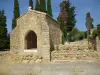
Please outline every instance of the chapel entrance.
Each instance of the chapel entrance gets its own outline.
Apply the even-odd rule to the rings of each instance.
[[[37,48],[37,34],[36,36],[35,32],[31,31],[30,30],[25,38],[26,42],[26,49],[32,49]]]

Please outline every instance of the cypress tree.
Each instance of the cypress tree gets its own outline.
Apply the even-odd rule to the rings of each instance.
[[[19,5],[18,0],[14,0],[14,13],[13,11],[14,15],[12,22],[12,28],[13,30],[16,26],[16,20],[20,15]]]
[[[36,5],[35,10],[40,11],[40,4],[38,0],[36,0]]]
[[[89,30],[93,28],[94,28],[93,23],[93,17],[92,19],[89,11],[86,15],[86,28]]]
[[[7,46],[8,43],[7,36],[7,29],[6,25],[7,27],[6,20],[6,16],[4,14],[4,10],[0,11],[0,49],[7,49],[8,48],[8,44]]]
[[[88,43],[90,40],[90,33],[91,35],[90,30],[95,27],[93,25],[92,22],[93,24],[93,19],[92,19],[89,11],[86,15],[86,22],[87,34]]]
[[[51,16],[53,16],[52,13],[51,1],[52,0],[47,0],[47,13]]]
[[[40,0],[40,11],[42,12],[46,12],[46,1],[44,0]]]
[[[33,1],[31,0],[29,0],[29,6],[31,6],[32,10],[34,8],[33,5]]]
[[[68,1],[70,0],[61,2],[60,7],[60,13],[58,17],[58,21],[60,22],[60,27],[63,33],[63,38],[62,36],[63,40],[62,38],[63,42],[63,44],[66,40],[69,41],[67,37],[68,37],[68,35],[72,30],[74,27],[76,22],[75,17],[75,7],[73,6],[71,6],[70,2]]]

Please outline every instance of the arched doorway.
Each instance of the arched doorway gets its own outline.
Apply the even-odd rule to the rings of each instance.
[[[26,44],[26,49],[32,49],[37,48],[37,34],[36,36],[35,32],[31,31],[29,31],[25,38]]]

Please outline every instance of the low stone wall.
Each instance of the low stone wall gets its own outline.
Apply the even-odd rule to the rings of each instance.
[[[12,52],[8,51],[9,52],[0,52],[0,58],[5,58],[3,59],[7,60],[7,62],[14,63],[26,63],[31,64],[38,63],[42,63],[42,57],[38,54],[32,54],[20,55],[20,54],[16,52]],[[8,59],[9,59],[10,60],[8,60]]]
[[[93,51],[89,52],[91,51],[85,52],[86,51],[82,52],[84,51],[79,51],[75,53],[76,52],[71,53],[73,52],[61,51],[53,51],[52,54],[52,60],[79,60],[92,61],[90,60],[95,61],[99,61],[99,59],[100,59],[97,51]]]
[[[93,47],[90,43],[88,46],[88,42],[85,40],[81,41],[68,43],[65,43],[65,45],[62,45],[56,46],[54,52],[53,50],[51,54],[52,60],[78,60],[93,61],[99,61],[100,57],[99,52],[95,50],[93,50]]]
[[[100,54],[100,41],[98,37],[96,38],[97,42],[96,40],[97,44],[97,49]]]

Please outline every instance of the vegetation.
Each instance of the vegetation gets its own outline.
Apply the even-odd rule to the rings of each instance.
[[[89,43],[91,32],[90,34],[90,30],[94,28],[93,23],[92,25],[93,21],[93,18],[92,20],[91,16],[89,11],[86,15],[86,22],[87,34],[87,38]]]
[[[81,31],[80,31],[76,28],[74,28],[70,33],[68,37],[69,41],[72,42],[82,40],[85,38],[85,33]]]
[[[51,16],[53,16],[52,13],[51,1],[52,0],[47,0],[47,13]]]
[[[31,0],[29,0],[29,6],[31,6],[32,10],[34,8],[33,5],[33,1]]]
[[[36,0],[36,5],[35,10],[40,11],[40,4],[38,0]]]
[[[9,41],[7,37],[7,29],[6,18],[4,10],[3,10],[1,11],[0,12],[0,50],[3,49],[8,49],[9,47]]]
[[[96,38],[98,35],[98,34],[97,30],[94,30],[92,34],[92,37]]]
[[[40,11],[42,12],[46,12],[46,1],[44,0],[40,0]]]
[[[68,1],[70,0],[66,1],[63,1],[60,5],[60,13],[58,17],[58,21],[60,22],[60,27],[63,33],[62,38],[62,44],[63,42],[63,45],[66,40],[69,41],[67,37],[68,37],[68,34],[72,31],[74,27],[76,22],[75,17],[75,7],[73,6],[71,6],[70,2]]]
[[[13,11],[14,15],[12,22],[12,28],[13,30],[16,26],[16,20],[20,15],[19,5],[18,0],[14,0],[14,13]]]
[[[100,40],[100,24],[98,24],[97,27],[97,34]]]
[[[86,25],[87,31],[83,32],[84,31],[80,31],[76,28],[75,27],[76,20],[75,19],[76,14],[75,13],[75,7],[71,5],[70,1],[69,0],[65,0],[61,2],[60,5],[60,13],[57,19],[60,23],[60,28],[63,34],[62,35],[62,43],[64,44],[65,41],[73,42],[76,41],[81,40],[85,38],[87,38],[90,43],[91,38],[90,34],[91,36],[92,35],[92,38],[96,38],[98,36],[100,40],[100,24],[98,25],[97,26],[97,30],[94,30],[92,34],[90,33],[90,30],[94,28],[93,21],[93,17],[92,19],[91,15],[89,11],[86,15]],[[4,10],[3,10],[1,11],[0,12],[0,49],[7,48],[9,48],[9,37],[7,35],[6,21],[6,17],[4,13]],[[51,0],[47,0],[47,4],[46,1],[46,0],[36,0],[36,3],[35,10],[43,12],[47,12],[51,17],[53,17],[52,13]],[[14,10],[13,12],[14,14],[12,22],[12,28],[13,30],[16,26],[16,20],[20,15],[19,3],[18,0],[14,0]],[[32,9],[34,8],[33,4],[33,0],[29,0],[29,6],[33,7],[32,8]],[[47,6],[47,11],[46,9]]]

